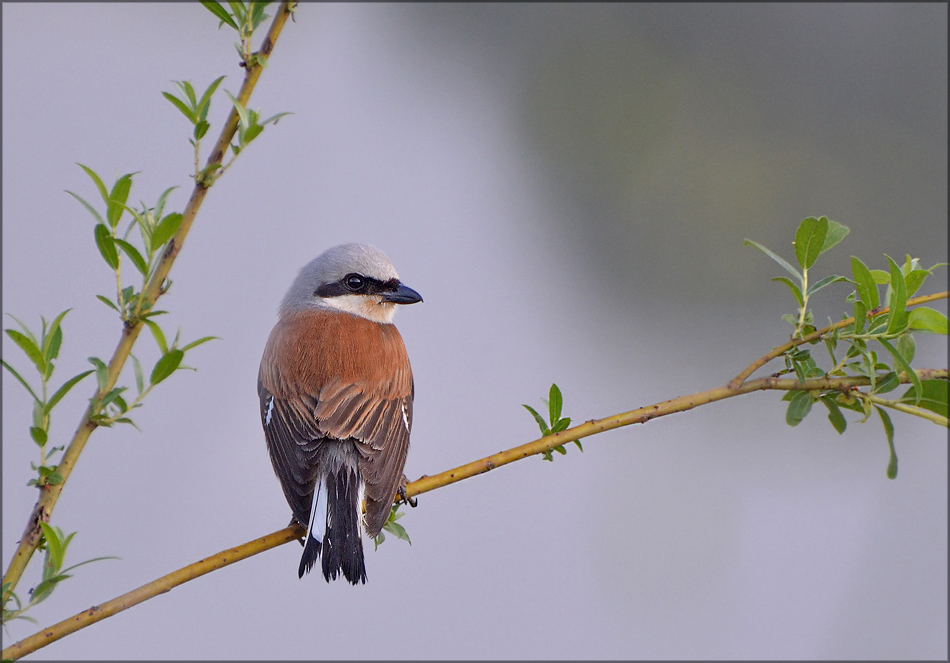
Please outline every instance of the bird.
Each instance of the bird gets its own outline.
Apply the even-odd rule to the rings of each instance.
[[[319,559],[327,583],[341,575],[353,585],[367,582],[361,534],[374,538],[386,522],[397,493],[405,498],[405,466],[413,417],[414,381],[405,343],[392,321],[396,307],[424,301],[419,293],[402,283],[385,253],[368,244],[350,243],[332,247],[302,267],[278,308],[278,320],[267,340],[260,365],[258,383],[262,424],[269,456],[294,518],[307,531],[297,576],[302,578]]]

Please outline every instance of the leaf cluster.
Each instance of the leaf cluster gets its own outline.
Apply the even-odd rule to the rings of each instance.
[[[386,522],[381,530],[374,539],[374,550],[378,548],[386,539],[384,532],[389,532],[398,539],[406,541],[411,545],[411,540],[405,528],[396,521],[406,514],[399,512],[402,503],[396,503],[392,506]]]
[[[69,572],[86,564],[107,559],[120,559],[116,557],[105,556],[93,558],[63,569],[67,549],[76,532],[66,535],[60,528],[41,522],[39,525],[42,532],[42,538],[39,548],[46,550],[41,580],[30,592],[30,600],[24,605],[18,596],[13,592],[9,582],[3,584],[2,592],[5,597],[9,596],[16,605],[16,609],[8,609],[5,604],[2,613],[2,620],[5,625],[9,620],[22,619],[35,623],[34,619],[24,614],[31,608],[49,598],[60,582],[70,577]]]
[[[251,40],[254,32],[262,22],[270,17],[263,11],[272,2],[247,2],[232,1],[227,3],[230,11],[220,3],[213,0],[201,0],[201,4],[220,20],[219,27],[226,25],[235,30],[238,34],[240,42],[235,44],[235,48],[242,61],[242,66],[251,67],[258,64],[262,67],[266,66],[266,56],[251,52]]]
[[[896,478],[897,470],[893,423],[884,408],[896,409],[947,424],[947,382],[943,380],[920,380],[912,367],[916,346],[915,333],[948,335],[947,317],[937,310],[922,306],[908,310],[908,300],[940,264],[922,269],[918,259],[907,256],[901,265],[886,255],[887,270],[870,268],[856,256],[851,258],[852,276],[828,275],[809,285],[809,271],[824,252],[836,245],[849,233],[848,228],[825,217],[808,217],[799,225],[794,242],[796,257],[801,271],[767,248],[751,240],[744,242],[765,253],[795,278],[779,277],[772,279],[788,286],[798,306],[796,314],[785,314],[782,318],[794,325],[793,337],[803,341],[784,352],[785,373],[794,373],[799,381],[817,377],[867,377],[871,383],[869,389],[811,391],[791,390],[782,397],[788,403],[785,422],[795,427],[811,412],[813,403],[820,402],[827,408],[829,421],[840,435],[848,425],[841,408],[861,413],[863,423],[876,410],[881,420],[889,446],[888,478]],[[844,315],[840,323],[829,325],[827,333],[816,334],[813,314],[809,306],[811,297],[831,283],[849,283],[854,289],[846,298],[852,317]],[[830,364],[823,368],[805,345],[824,344]],[[911,387],[896,399],[882,396],[900,387],[902,374],[910,381]],[[887,286],[882,297],[880,286]]]
[[[541,399],[548,411],[549,421],[545,420],[534,408],[526,404],[521,404],[532,416],[539,427],[541,434],[545,437],[567,429],[572,421],[569,417],[561,417],[563,402],[562,394],[558,386],[552,382],[547,400]],[[567,452],[563,445],[559,445],[542,454],[544,460],[553,461],[553,450],[564,456]],[[583,450],[582,443],[578,440],[573,441],[582,452]]]

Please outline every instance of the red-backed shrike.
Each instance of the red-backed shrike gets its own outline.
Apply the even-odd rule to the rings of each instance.
[[[301,578],[319,558],[327,582],[341,574],[352,584],[366,582],[361,533],[374,538],[386,522],[396,493],[404,484],[403,470],[409,445],[414,391],[412,372],[403,340],[392,322],[396,305],[421,302],[421,295],[401,283],[390,261],[376,247],[360,244],[347,244],[331,248],[303,267],[279,307],[279,320],[268,339],[261,362],[258,383],[262,421],[269,455],[295,520],[308,529],[298,574]]]

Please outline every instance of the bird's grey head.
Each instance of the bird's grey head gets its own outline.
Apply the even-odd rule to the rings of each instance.
[[[391,323],[396,304],[409,304],[423,301],[419,294],[401,283],[395,270],[388,258],[379,249],[365,244],[351,243],[337,246],[329,249],[302,268],[283,300],[279,311],[281,316],[297,311],[312,309],[333,309],[343,311],[381,323]]]

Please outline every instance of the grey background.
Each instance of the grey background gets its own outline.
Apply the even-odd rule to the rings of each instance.
[[[303,4],[282,35],[250,106],[295,114],[265,131],[210,193],[173,271],[164,325],[187,340],[211,334],[223,337],[188,356],[192,367],[159,387],[134,419],[142,427],[96,431],[54,511],[54,523],[75,535],[68,561],[120,555],[83,568],[32,615],[45,626],[208,555],[285,526],[290,515],[265,453],[255,391],[257,365],[279,301],[301,265],[332,244],[361,240],[380,246],[426,302],[396,316],[417,376],[416,418],[407,475],[431,474],[536,438],[538,431],[520,403],[539,404],[552,380],[565,392],[565,413],[579,422],[720,385],[791,332],[779,316],[792,308],[776,265],[741,242],[751,237],[790,257],[793,233],[802,217],[822,213],[851,227],[852,234],[819,264],[820,273],[846,273],[852,253],[877,267],[908,252],[927,265],[947,260],[947,5],[391,5]],[[367,556],[369,583],[361,588],[296,575],[300,547],[292,543],[200,579],[42,649],[35,658],[947,658],[947,431],[897,416],[900,478],[886,480],[887,445],[877,420],[836,435],[820,411],[792,430],[777,394],[757,394],[596,437],[550,464],[533,458],[429,494],[403,519],[414,544],[391,541]],[[64,190],[95,200],[95,189],[74,162],[86,163],[107,178],[138,170],[131,200],[151,203],[172,184],[171,209],[181,209],[190,191],[189,124],[159,94],[183,78],[203,87],[221,73],[233,94],[241,81],[232,35],[197,4],[3,4],[3,310],[33,325],[70,307],[56,383],[88,367],[86,357],[111,355],[120,326],[93,294],[111,294],[115,282],[94,248],[91,218]],[[36,495],[25,486],[37,450],[27,436],[30,403],[18,384],[3,372],[3,562],[5,568]],[[87,381],[55,411],[53,442],[68,440],[93,385]],[[920,338],[920,365],[947,366],[944,339]],[[845,286],[815,304],[819,319],[839,318]],[[220,93],[212,105],[211,143],[229,106]],[[25,371],[28,363],[5,336],[2,355]],[[37,629],[18,621],[3,636],[5,645]],[[149,365],[158,355],[145,334],[135,352]],[[19,587],[23,594],[39,577],[33,566]],[[924,290],[947,287],[945,269]]]

